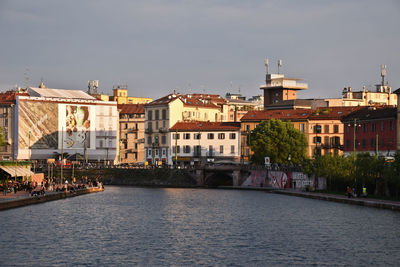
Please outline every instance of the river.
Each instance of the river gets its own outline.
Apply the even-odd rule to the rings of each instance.
[[[400,261],[400,213],[392,211],[254,191],[215,190],[211,189],[158,189],[108,186],[104,192],[28,206],[0,212],[1,237],[0,242],[0,266],[207,266],[243,266],[290,265],[379,266],[398,265]]]

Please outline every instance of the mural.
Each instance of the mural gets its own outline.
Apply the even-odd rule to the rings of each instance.
[[[65,105],[66,110],[65,115],[65,124],[63,128],[65,129],[64,136],[64,148],[68,149],[71,148],[90,148],[90,123],[91,125],[89,108],[88,106],[70,105]]]
[[[18,144],[19,148],[26,149],[30,147],[34,149],[48,149],[52,148],[56,149],[58,146],[58,104],[54,103],[48,103],[28,101],[19,101],[18,126]]]

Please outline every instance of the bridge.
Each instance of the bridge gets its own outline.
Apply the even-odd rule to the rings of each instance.
[[[232,164],[214,164],[212,165],[204,165],[196,169],[194,175],[199,184],[203,186],[216,186],[223,185],[238,186],[248,177],[249,173],[247,170],[243,170],[240,165]]]

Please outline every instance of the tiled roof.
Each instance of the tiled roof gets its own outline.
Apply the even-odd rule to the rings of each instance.
[[[344,116],[356,110],[360,109],[360,107],[331,107],[327,108],[319,108],[314,110],[308,109],[290,109],[270,110],[254,111],[250,111],[245,115],[241,119],[242,122],[247,121],[259,121],[271,119],[290,120],[292,121],[297,120],[317,120],[336,119],[340,119]]]
[[[353,121],[355,119],[362,121],[378,120],[381,119],[396,118],[397,116],[397,109],[396,107],[388,106],[384,106],[378,107],[380,106],[376,107],[364,107],[354,112],[353,112],[342,118],[342,121],[345,122]]]
[[[0,103],[5,104],[10,104],[15,103],[16,99],[16,96],[19,95],[24,96],[28,96],[28,94],[27,93],[23,93],[12,91],[6,91],[8,92],[0,93]]]
[[[203,131],[236,131],[240,130],[240,123],[236,122],[177,122],[174,126],[170,128],[170,131],[196,131],[194,132]]]
[[[313,110],[308,119],[311,120],[318,120],[335,119],[337,120],[342,118],[347,115],[362,108],[362,107],[358,106],[355,106],[351,107],[334,107],[320,108]]]
[[[259,110],[250,111],[245,115],[241,118],[241,121],[259,121],[271,119],[290,120],[306,120],[311,113],[312,111],[308,109],[295,109],[297,110],[289,109],[286,109],[282,110],[265,110],[257,111]]]
[[[202,94],[170,94],[168,95],[163,97],[155,100],[148,104],[145,105],[148,106],[166,105],[171,102],[177,99],[178,99],[183,102],[184,106],[202,107],[207,108],[219,108],[218,104],[222,104],[227,102],[225,99],[218,95]]]
[[[120,114],[143,114],[145,113],[144,108],[144,104],[118,104],[117,107],[120,112]]]

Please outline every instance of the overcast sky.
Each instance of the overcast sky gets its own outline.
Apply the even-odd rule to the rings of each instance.
[[[400,0],[334,0],[278,0],[274,1],[210,0],[179,0],[73,1],[42,0],[12,1],[0,0],[0,89],[4,91],[18,85],[24,87],[29,76],[29,86],[38,86],[42,78],[49,88],[87,89],[87,81],[93,79],[99,80],[99,90],[111,95],[113,85],[128,83],[129,95],[158,98],[175,90],[183,93],[206,92],[224,95],[228,92],[240,92],[246,96],[261,94],[259,86],[265,82],[265,72],[264,61],[266,57],[270,60],[270,72],[276,72],[278,58],[283,60],[282,72],[289,77],[304,78],[309,84],[309,89],[299,94],[299,98],[324,97],[340,97],[343,87],[351,86],[357,90],[380,82],[380,64],[386,64],[388,69],[387,78],[394,89],[400,88]]]

